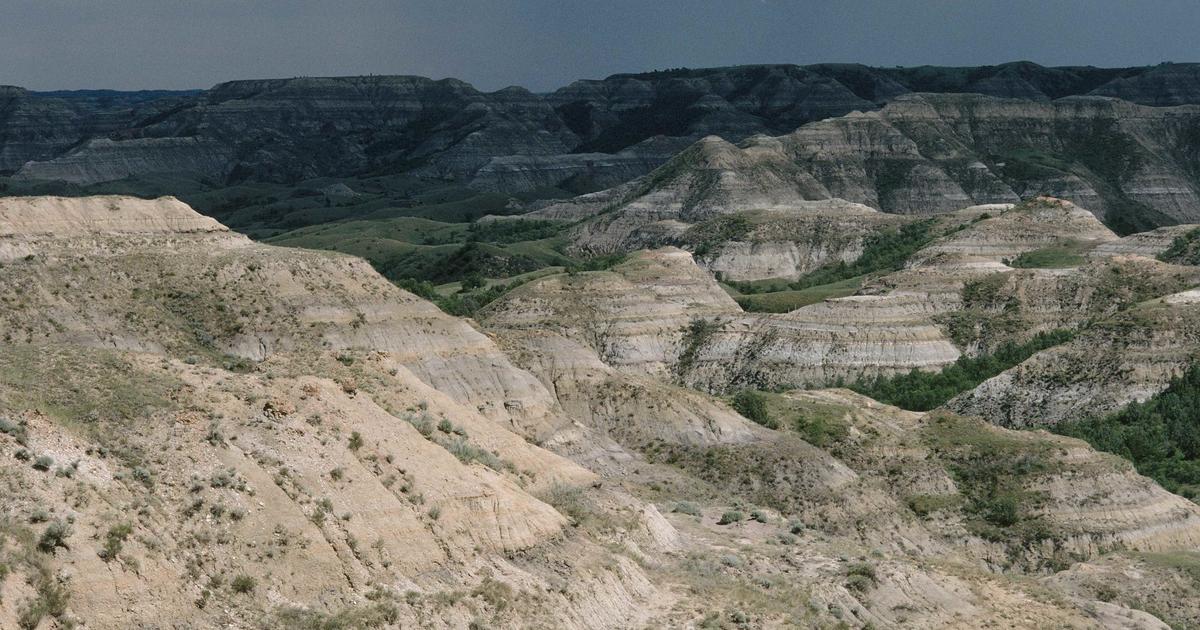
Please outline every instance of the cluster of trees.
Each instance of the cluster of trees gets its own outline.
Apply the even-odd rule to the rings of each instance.
[[[972,389],[984,381],[1025,360],[1037,352],[1068,341],[1073,335],[1071,331],[1057,330],[1037,334],[1032,340],[1021,344],[1007,342],[999,346],[993,353],[977,357],[962,356],[953,364],[938,372],[926,372],[915,370],[908,373],[861,382],[850,386],[853,390],[885,403],[916,411],[926,411],[939,407],[959,393]]]
[[[1139,473],[1152,478],[1166,489],[1194,500],[1200,499],[1200,364],[1191,366],[1181,377],[1174,380],[1166,390],[1143,403],[1133,403],[1117,413],[1104,417],[1059,424],[1054,430],[1062,434],[1084,439],[1097,449],[1120,455],[1132,461]]]

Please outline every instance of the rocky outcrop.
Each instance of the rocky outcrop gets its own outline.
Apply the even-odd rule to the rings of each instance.
[[[101,90],[90,90],[41,93],[10,86],[0,86],[0,173],[13,173],[29,161],[53,159],[89,138],[103,136],[138,124],[142,121],[171,110],[179,101],[193,96],[194,92],[149,91],[141,92],[120,92]]]
[[[1015,259],[1021,254],[1052,246],[1070,243],[1081,248],[1093,248],[1108,242],[1115,241],[1119,238],[1090,212],[1068,201],[1044,197],[1014,206],[986,206],[967,209],[962,212],[972,218],[969,224],[938,239],[921,250],[908,261],[907,266],[914,267],[942,264],[949,259],[999,262],[1006,263]]]
[[[161,174],[180,174],[200,178],[223,179],[229,175],[234,151],[220,142],[192,137],[175,138],[143,138],[124,140],[114,140],[106,138],[94,139],[52,161],[26,163],[19,173],[20,178],[34,180],[54,180],[84,184],[117,180],[148,173]]]

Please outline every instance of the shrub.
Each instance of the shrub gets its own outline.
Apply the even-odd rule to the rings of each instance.
[[[466,465],[476,461],[498,472],[515,469],[511,463],[501,459],[496,454],[473,445],[463,439],[455,438],[447,444],[441,444],[444,448]]]
[[[847,579],[846,584],[847,588],[860,592],[865,592],[877,584],[877,575],[873,566],[865,563],[854,563],[849,566],[847,570]]]
[[[778,423],[769,415],[765,396],[755,390],[742,390],[733,398],[733,407],[739,414],[760,425],[773,429],[778,428]]]
[[[60,584],[50,576],[43,576],[37,583],[37,596],[23,607],[18,617],[18,626],[24,630],[34,630],[40,626],[44,617],[48,615],[55,618],[60,618],[66,611],[70,593],[66,586]]]
[[[1123,456],[1133,462],[1138,472],[1152,478],[1168,490],[1195,500],[1200,499],[1200,415],[1196,411],[1200,406],[1200,364],[1195,364],[1170,384],[1166,390],[1141,403],[1132,403],[1120,411],[1107,416],[1061,423],[1052,429],[1057,432],[1084,439],[1097,449]]]
[[[442,419],[437,425],[437,429],[442,432],[447,434],[453,432],[453,426],[451,422],[447,419]]]
[[[673,509],[673,512],[686,514],[691,516],[700,517],[702,513],[699,507],[692,503],[685,501],[677,503]]]
[[[234,592],[240,594],[247,594],[252,593],[255,589],[257,584],[254,578],[245,574],[240,574],[235,576],[231,583],[231,587]]]
[[[348,444],[349,450],[356,451],[361,448],[364,444],[363,438],[359,432],[355,431],[351,434]]]
[[[65,540],[70,537],[72,533],[72,529],[70,524],[60,520],[55,520],[49,524],[43,532],[38,542],[38,549],[45,553],[53,553],[58,547],[69,548]]]
[[[760,510],[756,510],[751,513],[751,518],[755,521],[761,523],[768,523],[768,515],[764,512]]]
[[[740,511],[725,511],[722,515],[717,523],[719,525],[725,525],[737,523],[743,520],[744,516]]]
[[[544,492],[539,498],[573,521],[573,524],[578,525],[591,515],[592,509],[581,488],[557,482]]]
[[[116,558],[122,550],[124,542],[132,532],[132,526],[127,523],[122,523],[111,527],[106,534],[104,546],[98,553],[99,557],[108,562]]]
[[[48,471],[53,466],[54,462],[53,458],[43,455],[36,458],[33,464],[33,469],[41,471]]]

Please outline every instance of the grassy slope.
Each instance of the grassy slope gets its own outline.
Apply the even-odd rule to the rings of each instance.
[[[797,290],[783,290],[756,294],[742,295],[734,286],[722,285],[746,312],[784,313],[828,299],[852,295],[861,288],[864,275],[830,283]]]

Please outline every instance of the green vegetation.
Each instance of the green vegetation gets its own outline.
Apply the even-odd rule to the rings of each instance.
[[[132,526],[127,523],[122,523],[111,527],[106,534],[104,546],[98,553],[99,557],[107,563],[118,557],[123,548],[123,544],[132,532]]]
[[[770,428],[778,428],[778,423],[768,414],[766,400],[763,395],[753,390],[744,390],[733,396],[732,405],[736,411],[744,417],[760,425]]]
[[[1194,265],[1200,265],[1200,228],[1195,228],[1175,238],[1169,248],[1157,257],[1161,261],[1179,264]]]
[[[558,481],[537,497],[571,520],[573,525],[581,525],[592,516],[595,510],[590,501],[585,495],[581,488],[562,483]]]
[[[850,411],[850,407],[829,403],[825,403],[768,392],[754,392],[766,402],[767,421],[775,427],[789,428],[801,435],[806,442],[821,448],[833,447],[849,435],[849,424],[845,417]]]
[[[823,300],[852,294],[860,288],[863,280],[869,274],[884,273],[899,270],[912,255],[935,238],[936,219],[926,219],[904,225],[899,229],[890,229],[874,233],[865,240],[863,254],[852,263],[840,262],[824,266],[792,282],[777,281],[763,282],[726,282],[736,293],[735,298],[746,311],[784,312]]]
[[[428,218],[444,221],[468,223],[486,215],[503,216],[524,212],[523,202],[573,196],[577,191],[548,189],[512,194],[476,191],[458,183],[400,174],[361,177],[317,178],[290,183],[244,182],[229,184],[183,175],[160,174],[83,186],[61,182],[24,181],[0,177],[0,191],[7,195],[50,194],[69,196],[120,194],[146,198],[172,194],[199,211],[215,218],[231,228],[257,239],[267,238],[304,227],[363,219],[372,220],[406,217]]]
[[[905,503],[914,513],[923,518],[927,518],[936,513],[945,510],[958,507],[961,503],[961,497],[957,495],[917,494],[906,498]]]
[[[797,290],[788,290],[746,295],[734,294],[734,300],[747,312],[781,313],[790,311],[829,299],[852,295],[862,287],[862,276]]]
[[[232,579],[231,584],[232,591],[239,594],[249,594],[253,592],[257,585],[257,581],[251,576],[244,574],[239,574]]]
[[[699,318],[690,320],[688,327],[684,332],[683,344],[684,348],[679,357],[674,368],[677,376],[681,378],[690,371],[698,357],[700,350],[712,335],[721,328],[721,322]]]
[[[847,576],[846,587],[851,590],[861,593],[867,592],[877,584],[878,578],[875,569],[872,565],[865,563],[853,563],[847,569]]]
[[[742,240],[750,233],[753,228],[748,218],[742,214],[735,214],[731,215],[722,215],[695,225],[688,230],[686,238],[696,243],[693,254],[697,257],[703,257],[715,247],[725,242]]]
[[[37,543],[38,550],[44,553],[54,553],[58,547],[66,548],[70,548],[66,541],[72,534],[72,528],[70,524],[64,521],[56,520],[47,525]]]
[[[1091,248],[1091,244],[1073,240],[1069,240],[1062,243],[1031,251],[1022,253],[1010,262],[1010,266],[1018,268],[1061,268],[1076,267],[1085,263],[1084,253]]]
[[[972,389],[984,381],[1024,361],[1037,352],[1069,341],[1074,335],[1071,331],[1058,330],[1038,334],[1026,343],[1005,342],[990,354],[978,357],[960,356],[957,361],[938,372],[927,372],[915,370],[908,373],[861,382],[851,385],[852,390],[882,402],[915,411],[927,411],[940,406],[958,394]]]
[[[1180,377],[1172,381],[1166,390],[1142,403],[1133,403],[1119,412],[1105,417],[1062,423],[1053,428],[1056,432],[1084,439],[1097,449],[1120,455],[1132,461],[1139,473],[1152,478],[1165,488],[1193,500],[1200,500],[1200,365],[1193,365]]]
[[[1044,523],[1034,513],[1045,497],[1026,488],[1031,478],[1051,469],[1049,455],[1054,446],[1050,441],[1032,434],[1010,432],[991,426],[980,420],[947,413],[936,413],[922,430],[922,440],[934,456],[941,460],[953,476],[964,501],[962,507],[967,526],[978,535],[989,540],[1030,544],[1051,537]],[[936,504],[918,502],[920,508],[934,509]]]
[[[719,525],[725,525],[734,524],[740,522],[744,519],[744,515],[740,511],[732,510],[723,513],[717,523]]]

